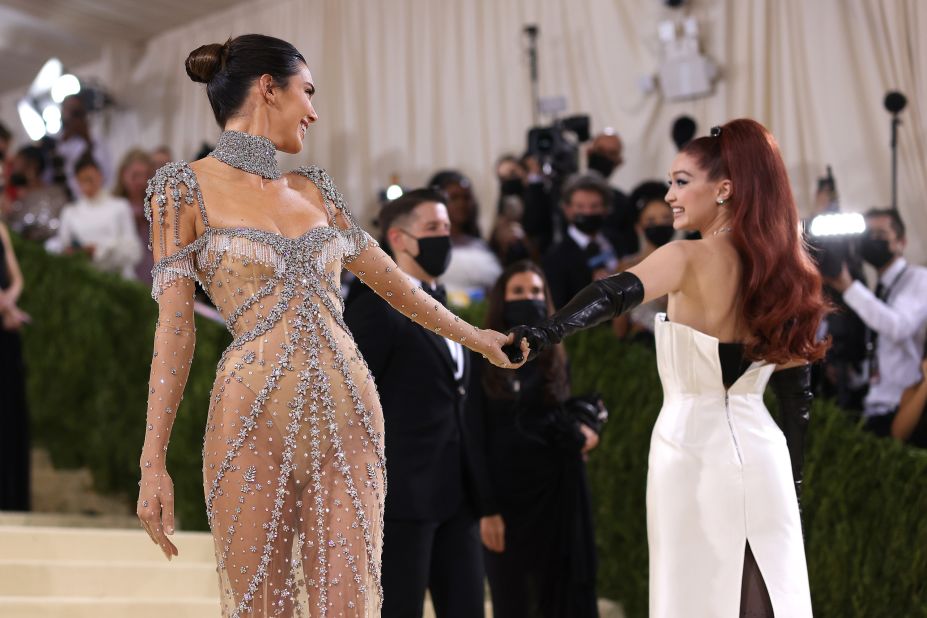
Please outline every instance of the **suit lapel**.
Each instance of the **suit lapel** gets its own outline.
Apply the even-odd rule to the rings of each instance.
[[[438,354],[441,358],[446,368],[450,372],[452,379],[456,369],[456,365],[450,353],[447,343],[444,338],[424,328],[419,327],[422,335],[435,349]]]

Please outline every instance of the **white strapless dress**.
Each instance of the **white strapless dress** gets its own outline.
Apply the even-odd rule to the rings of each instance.
[[[812,616],[810,594],[800,519],[786,439],[764,405],[763,394],[775,365],[756,361],[727,391],[723,386],[717,339],[684,325],[669,322],[665,314],[657,314],[655,328],[658,367],[665,399],[652,434],[647,487],[647,509],[650,575],[650,617],[655,618],[737,618],[739,611],[745,544],[749,544],[766,583],[776,618],[803,618]]]

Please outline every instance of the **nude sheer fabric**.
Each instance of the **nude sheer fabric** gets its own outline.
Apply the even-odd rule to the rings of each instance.
[[[454,316],[411,282],[380,247],[357,225],[327,174],[317,166],[295,170],[316,184],[324,198],[331,225],[312,229],[296,238],[248,228],[226,229],[211,227],[194,173],[184,162],[163,167],[149,183],[149,216],[155,260],[153,295],[160,305],[151,374],[140,501],[172,500],[163,470],[172,423],[181,400],[194,348],[193,299],[194,281],[199,281],[226,321],[234,340],[221,359],[211,397],[203,449],[203,474],[207,513],[215,543],[223,616],[378,616],[382,601],[380,566],[386,478],[382,413],[373,380],[343,320],[338,280],[345,265],[393,306],[423,326],[473,348],[485,349],[487,334]],[[196,217],[202,218],[204,233],[196,236]]]

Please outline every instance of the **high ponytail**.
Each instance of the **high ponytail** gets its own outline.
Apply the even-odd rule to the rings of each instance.
[[[717,135],[699,138],[688,143],[681,151],[694,158],[711,180],[730,179],[734,188],[729,202],[731,238],[742,260],[741,289],[742,314],[749,331],[755,336],[746,344],[746,354],[752,359],[782,364],[799,359],[814,361],[823,357],[829,342],[817,340],[818,326],[828,310],[822,292],[821,276],[809,256],[802,239],[798,214],[785,166],[775,139],[765,127],[752,119],[738,119],[723,125]]]

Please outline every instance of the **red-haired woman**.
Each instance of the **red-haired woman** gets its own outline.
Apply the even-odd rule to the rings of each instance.
[[[647,504],[650,559],[650,616],[660,618],[711,618],[745,616],[803,618],[812,614],[797,496],[801,476],[802,442],[811,400],[809,362],[822,358],[826,345],[814,336],[825,309],[820,279],[800,240],[798,215],[781,155],[773,136],[758,122],[739,118],[684,146],[672,164],[667,202],[673,207],[675,229],[699,230],[702,240],[671,242],[628,271],[591,284],[540,326],[514,328],[517,337],[527,337],[533,356],[580,329],[609,320],[644,302],[669,294],[668,313],[657,316],[655,338],[665,401],[653,431],[649,461]],[[767,382],[774,387],[783,415],[783,429],[778,428],[762,402]]]

